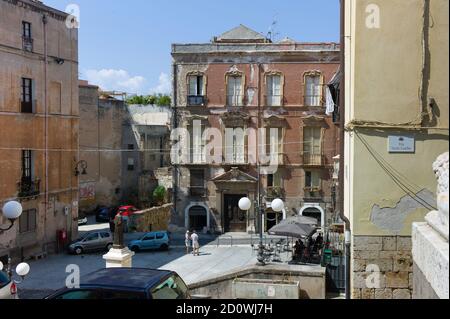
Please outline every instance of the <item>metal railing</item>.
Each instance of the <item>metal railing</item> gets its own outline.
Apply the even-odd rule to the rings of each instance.
[[[322,154],[318,154],[304,153],[303,156],[303,164],[305,165],[316,166],[320,166],[324,165],[324,157]]]
[[[206,100],[205,96],[201,95],[189,95],[187,99],[188,105],[189,106],[205,106],[206,102]]]
[[[305,199],[315,199],[322,198],[323,196],[322,190],[320,188],[310,187],[305,187],[304,190],[304,195]]]
[[[18,189],[18,196],[21,197],[31,197],[38,196],[40,193],[40,180],[38,179],[33,179],[23,178],[17,183]]]
[[[229,238],[230,240],[231,248],[233,245],[233,237],[230,235],[222,235],[218,237],[217,240],[217,247],[221,246],[220,245],[220,241],[222,237],[222,239],[226,238]]]
[[[319,107],[323,106],[322,95],[305,95],[304,98],[304,102],[305,106],[318,107]]]
[[[20,100],[21,112],[22,113],[34,113],[35,110],[36,100],[26,101]]]
[[[30,37],[27,37],[23,36],[22,38],[23,46],[23,50],[25,51],[32,52],[33,50],[33,44],[34,40]]]

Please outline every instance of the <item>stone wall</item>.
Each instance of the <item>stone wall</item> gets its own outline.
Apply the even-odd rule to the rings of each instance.
[[[352,299],[411,299],[413,286],[413,266],[411,250],[411,237],[391,236],[354,236],[353,240],[352,259]]]
[[[133,228],[138,232],[163,231],[168,230],[173,204],[167,204],[159,207],[155,207],[135,213],[131,218],[131,228]]]

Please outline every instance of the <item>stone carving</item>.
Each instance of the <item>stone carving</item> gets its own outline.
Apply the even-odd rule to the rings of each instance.
[[[448,229],[449,225],[449,152],[446,152],[438,157],[436,161],[433,165],[433,169],[435,173],[438,180],[437,195],[437,205],[438,207],[440,220],[444,227]]]

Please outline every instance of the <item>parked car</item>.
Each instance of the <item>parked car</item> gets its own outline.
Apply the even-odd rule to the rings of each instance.
[[[89,252],[106,250],[110,250],[113,245],[113,237],[110,231],[103,230],[101,231],[96,231],[87,233],[83,235],[78,239],[69,245],[69,252],[79,255],[85,252]]]
[[[97,223],[104,222],[109,222],[110,220],[110,208],[109,208],[105,206],[99,206],[95,211],[95,218]]]
[[[17,298],[17,291],[15,283],[11,281],[6,273],[0,270],[0,300],[5,299],[13,299]]]
[[[74,299],[78,300],[83,299],[191,299],[188,287],[177,273],[172,271],[138,268],[110,268],[99,270],[81,278],[80,283],[80,287],[76,289],[63,288],[44,299]]]
[[[164,231],[158,232],[150,232],[143,235],[140,239],[131,241],[128,246],[128,248],[136,252],[141,250],[158,249],[165,250],[169,249],[170,240],[168,232]]]
[[[124,216],[129,217],[139,210],[135,207],[131,205],[126,205],[128,206],[120,206],[117,211],[116,214],[119,212]]]
[[[79,226],[83,225],[86,225],[88,222],[87,216],[84,213],[80,213],[78,217],[78,224]]]

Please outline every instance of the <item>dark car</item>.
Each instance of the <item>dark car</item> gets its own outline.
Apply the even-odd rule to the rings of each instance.
[[[101,222],[109,222],[110,218],[110,208],[103,206],[101,206],[96,209],[95,214],[96,222],[100,223]]]
[[[191,299],[187,285],[176,272],[165,270],[160,270],[140,268],[109,268],[99,270],[81,278],[80,283],[80,288],[74,289],[64,288],[44,299]]]

